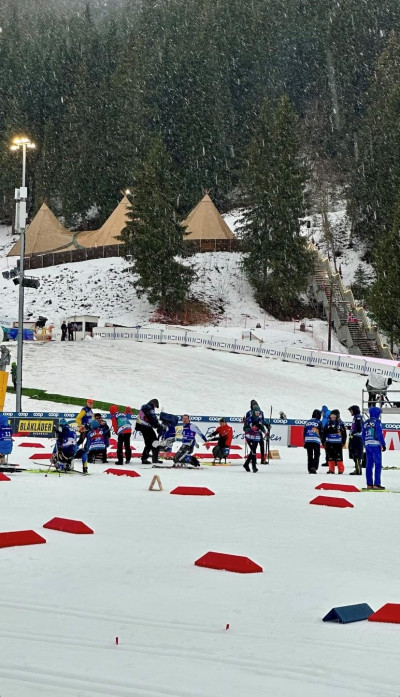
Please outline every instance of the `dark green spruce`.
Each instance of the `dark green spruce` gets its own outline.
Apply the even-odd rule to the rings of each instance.
[[[264,100],[249,151],[247,168],[243,175],[245,202],[245,213],[243,219],[243,248],[245,253],[244,266],[248,279],[253,287],[256,299],[264,309],[283,319],[289,319],[297,312],[300,293],[306,290],[309,276],[313,267],[313,257],[307,246],[307,241],[301,236],[299,219],[303,212],[303,198],[306,179],[306,173],[299,154],[298,129],[298,120],[288,97],[284,96],[274,105]]]
[[[170,313],[181,308],[187,298],[194,273],[190,265],[182,263],[180,258],[184,255],[183,227],[179,224],[175,211],[178,190],[175,185],[171,159],[160,136],[155,136],[146,159],[135,183],[130,219],[121,236],[125,243],[126,259],[132,257],[133,264],[131,270],[135,276],[133,283],[139,297],[144,294],[150,302],[166,313]]]

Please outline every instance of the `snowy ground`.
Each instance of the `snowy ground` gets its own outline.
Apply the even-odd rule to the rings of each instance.
[[[395,625],[361,622],[348,625],[324,624],[321,619],[332,607],[367,601],[375,611],[388,602],[400,602],[399,586],[400,560],[392,530],[397,530],[399,497],[381,492],[344,494],[355,506],[353,510],[310,506],[316,484],[325,480],[325,467],[314,477],[306,473],[304,449],[281,449],[281,460],[260,468],[258,475],[246,474],[240,466],[192,471],[156,470],[135,465],[142,478],[115,477],[103,474],[104,466],[93,465],[87,478],[74,474],[59,476],[22,472],[11,476],[12,482],[0,482],[1,531],[32,529],[46,537],[46,545],[1,549],[2,584],[0,642],[0,697],[245,697],[365,697],[397,697],[400,693],[400,629]],[[25,345],[25,385],[136,405],[156,395],[168,410],[242,415],[252,397],[293,417],[304,417],[324,402],[346,414],[348,405],[359,400],[363,377],[251,357],[181,347],[102,341],[65,344],[55,342],[41,346]],[[248,556],[263,567],[263,574],[239,575],[195,567],[193,562],[209,550]],[[42,529],[43,524],[55,516],[82,520],[94,529],[95,535],[78,536]],[[209,486],[217,495],[210,497],[181,497],[168,495],[176,485]],[[17,440],[11,460],[25,466],[34,450],[20,447]],[[384,471],[383,484],[400,490],[400,471]],[[154,472],[161,476],[164,492],[147,491]],[[400,465],[397,451],[384,454],[386,465]],[[333,481],[351,483],[346,452],[346,473]],[[24,399],[24,408],[31,410],[31,401]]]
[[[340,380],[336,371],[318,368],[308,368],[271,359],[261,359],[199,348],[137,343],[129,340],[101,340],[84,342],[68,342],[26,343],[24,350],[24,386],[44,389],[51,392],[96,399],[137,407],[156,396],[166,410],[175,413],[242,415],[249,407],[250,399],[258,399],[265,409],[272,403],[275,418],[282,409],[289,418],[305,418],[324,403],[345,413],[349,405],[360,401],[366,378],[346,373]],[[23,397],[23,410],[45,409],[44,403]],[[15,396],[7,394],[6,409],[14,408]],[[10,345],[13,359],[17,348],[14,344]],[[59,409],[52,404],[50,410]]]
[[[399,502],[394,494],[345,494],[355,509],[333,509],[309,505],[316,484],[325,479],[325,470],[314,478],[305,473],[303,450],[282,450],[283,459],[253,475],[244,473],[241,467],[203,469],[199,471],[155,471],[161,476],[164,492],[147,491],[154,470],[139,468],[140,480],[103,474],[101,465],[91,467],[92,476],[84,478],[76,474],[62,476],[20,473],[0,484],[2,531],[33,529],[46,538],[47,545],[2,549],[2,568],[0,694],[9,697],[91,697],[102,695],[121,697],[263,697],[268,694],[280,697],[398,697],[400,636],[398,626],[363,622],[348,625],[324,624],[321,619],[332,607],[367,601],[375,611],[387,602],[399,602],[400,563],[395,539],[386,533],[397,526]],[[263,567],[264,573],[244,576],[194,567],[194,561],[210,550],[248,556]],[[95,535],[77,536],[42,529],[43,524],[55,516],[82,520],[94,529]],[[168,492],[178,485],[209,486],[217,495],[203,498],[170,496]],[[384,472],[385,486],[400,486],[400,472]],[[349,483],[346,475],[334,479]]]
[[[109,258],[50,267],[27,273],[40,279],[42,284],[38,290],[25,289],[25,317],[35,320],[41,315],[48,318],[48,324],[54,324],[57,329],[66,317],[76,314],[92,314],[100,316],[100,324],[111,322],[127,326],[146,325],[151,320],[154,310],[145,298],[138,299],[132,286],[127,285],[125,270],[128,264],[121,258]],[[196,328],[209,333],[219,333],[241,338],[242,331],[252,329],[258,337],[274,346],[284,347],[297,345],[303,348],[315,348],[322,349],[327,347],[327,323],[319,320],[306,320],[306,332],[299,332],[299,322],[279,322],[260,309],[254,300],[251,289],[241,269],[241,255],[237,253],[207,253],[195,255],[194,260],[198,276],[193,288],[194,294],[216,310],[224,308],[214,326]],[[18,304],[18,287],[10,281],[0,277],[0,319],[16,320]],[[12,244],[9,228],[0,227],[0,255],[5,254]],[[2,256],[0,260],[0,271],[15,267],[15,259]],[[238,215],[232,215],[227,221],[233,229]],[[333,337],[333,350],[341,351],[341,344]],[[262,326],[256,330],[257,324]]]

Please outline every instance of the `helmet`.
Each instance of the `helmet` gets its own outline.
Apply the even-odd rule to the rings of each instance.
[[[116,405],[111,405],[109,409],[110,414],[114,414],[118,412],[118,409]]]

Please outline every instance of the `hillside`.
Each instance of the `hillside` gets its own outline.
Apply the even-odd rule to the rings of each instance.
[[[153,320],[154,309],[144,297],[139,300],[124,271],[128,265],[121,257],[68,264],[36,270],[27,273],[40,279],[41,285],[38,290],[25,289],[25,318],[36,319],[40,314],[48,318],[48,322],[58,328],[66,317],[76,314],[94,314],[100,317],[100,324],[107,322],[128,326],[143,325]],[[241,255],[237,253],[220,252],[197,254],[194,258],[198,277],[193,286],[193,295],[208,304],[215,312],[215,319],[212,325],[201,330],[241,337],[242,328],[250,328],[255,330],[257,337],[277,346],[299,345],[305,348],[327,348],[327,323],[316,319],[305,323],[307,332],[299,332],[299,322],[280,322],[261,310],[254,300],[251,288],[243,273],[241,266]],[[0,318],[13,320],[17,319],[18,297],[18,286],[0,276]],[[13,242],[9,229],[0,226],[0,251],[4,256]],[[0,271],[15,266],[15,259],[3,256],[0,260]],[[333,350],[341,351],[341,344],[333,337]],[[233,215],[227,218],[229,224],[234,228],[237,217]],[[262,328],[255,329],[258,323]]]

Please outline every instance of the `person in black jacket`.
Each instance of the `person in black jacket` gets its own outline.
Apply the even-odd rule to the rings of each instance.
[[[347,438],[346,430],[344,425],[340,418],[340,414],[339,410],[335,409],[330,412],[329,420],[322,433],[322,443],[325,447],[328,464],[328,474],[335,474],[335,466],[337,465],[339,474],[344,474],[343,453],[343,446],[345,445]]]
[[[351,475],[362,475],[362,463],[364,447],[363,444],[363,420],[359,406],[353,405],[348,409],[353,418],[350,428],[349,441],[349,457],[355,462],[355,470],[349,473]]]
[[[141,406],[136,422],[136,431],[142,433],[145,444],[142,454],[141,460],[143,464],[151,464],[147,459],[151,451],[152,455],[152,462],[157,463],[162,462],[158,460],[159,448],[153,445],[154,443],[158,441],[157,434],[161,435],[163,428],[158,419],[155,413],[155,408],[159,408],[159,403],[157,399],[153,399]],[[154,429],[158,430],[156,435],[156,433]]]

